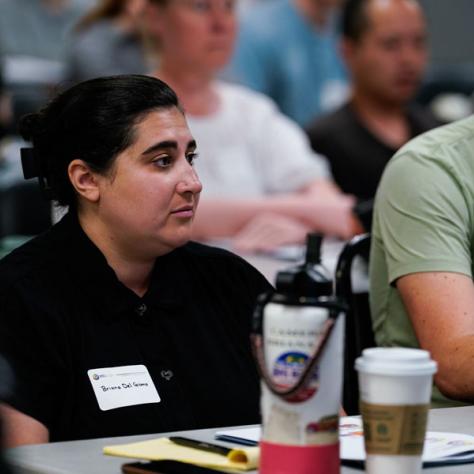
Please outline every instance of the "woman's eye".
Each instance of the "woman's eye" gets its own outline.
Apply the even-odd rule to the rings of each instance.
[[[162,168],[166,168],[170,166],[172,164],[172,160],[171,157],[167,156],[162,156],[164,157],[159,157],[153,160],[153,164],[158,167]]]
[[[186,158],[189,164],[192,165],[194,164],[194,162],[198,157],[199,156],[197,152],[191,152],[193,153],[188,153],[186,156]]]

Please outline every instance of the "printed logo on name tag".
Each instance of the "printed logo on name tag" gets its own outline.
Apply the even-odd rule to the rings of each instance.
[[[91,369],[86,372],[92,385],[99,407],[102,411],[129,406],[160,402],[160,397],[152,380],[147,368],[143,365],[134,365],[130,366],[126,366]]]

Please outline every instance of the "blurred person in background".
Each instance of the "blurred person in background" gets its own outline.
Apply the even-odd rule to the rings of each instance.
[[[233,0],[151,0],[147,14],[148,30],[159,44],[160,68],[153,74],[170,84],[176,91],[186,111],[190,128],[199,144],[200,157],[197,161],[196,167],[204,186],[199,212],[194,226],[195,238],[216,239],[233,238],[233,245],[243,250],[269,250],[283,244],[303,242],[308,231],[315,230],[345,238],[354,234],[359,228],[358,222],[352,213],[353,197],[341,194],[328,177],[323,159],[312,152],[304,132],[292,121],[280,112],[269,98],[245,87],[216,80],[217,73],[229,62],[237,29],[237,20]]]
[[[0,59],[2,63],[6,91],[10,94],[12,100],[15,125],[21,115],[38,109],[48,100],[54,87],[64,79],[65,67],[65,48],[67,37],[72,27],[84,11],[84,7],[73,0],[0,0]]]
[[[281,111],[303,126],[307,126],[314,118],[342,104],[347,97],[348,91],[346,73],[338,49],[338,7],[342,0],[272,0],[248,7],[242,17],[236,49],[231,63],[224,76],[250,87],[271,97],[277,104]]]
[[[87,13],[79,22],[71,36],[67,59],[67,81],[73,83],[100,76],[131,73],[145,73],[148,69],[146,58],[145,47],[142,36],[142,29],[143,15],[147,0],[99,0],[96,6]]]
[[[427,62],[427,33],[425,19],[420,5],[415,0],[348,0],[344,7],[342,17],[343,32],[342,49],[344,58],[352,78],[352,94],[349,102],[337,110],[316,120],[307,130],[313,149],[328,158],[334,179],[343,191],[355,195],[360,201],[373,199],[385,165],[398,149],[411,138],[440,124],[429,110],[413,103],[413,99],[421,83]]]

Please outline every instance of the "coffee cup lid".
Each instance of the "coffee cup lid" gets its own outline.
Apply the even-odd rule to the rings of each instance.
[[[371,348],[363,350],[361,357],[357,358],[355,365],[356,370],[375,374],[386,375],[425,375],[434,374],[437,369],[437,363],[431,359],[428,351],[420,349],[406,348]]]

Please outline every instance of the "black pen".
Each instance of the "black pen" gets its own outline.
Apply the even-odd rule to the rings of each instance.
[[[226,456],[232,449],[226,447],[188,438],[172,436],[168,438],[172,442],[176,444],[188,447],[202,450]]]

